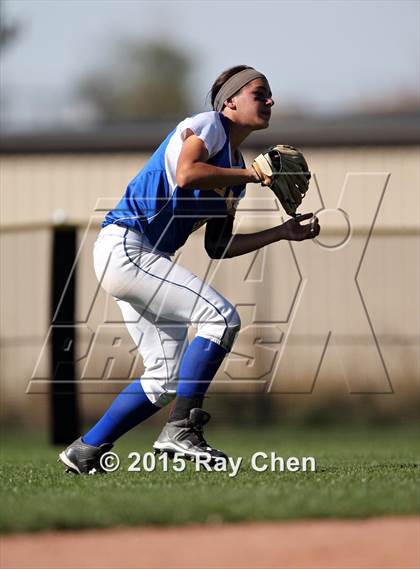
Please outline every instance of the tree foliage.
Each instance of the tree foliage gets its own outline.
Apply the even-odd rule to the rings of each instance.
[[[20,30],[18,23],[9,21],[4,14],[4,3],[0,1],[0,54],[3,54],[3,51],[6,46],[10,45],[17,36]]]
[[[146,43],[131,43],[120,44],[114,62],[82,79],[79,86],[79,93],[84,101],[89,102],[103,120],[135,120],[178,117],[191,109],[187,90],[187,83],[192,65],[192,61],[175,46],[156,42]]]

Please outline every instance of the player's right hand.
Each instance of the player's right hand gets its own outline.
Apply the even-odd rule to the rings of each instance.
[[[320,231],[319,219],[312,213],[307,213],[290,219],[278,227],[280,236],[280,239],[284,239],[292,241],[302,241],[308,239],[312,239],[319,235]],[[311,219],[311,223],[301,224],[301,222]]]

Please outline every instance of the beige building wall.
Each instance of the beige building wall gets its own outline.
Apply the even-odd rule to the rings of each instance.
[[[176,260],[207,279],[239,308],[244,327],[212,390],[216,392],[236,392],[311,393],[322,396],[325,390],[343,393],[388,393],[392,386],[398,398],[412,397],[419,375],[419,188],[420,168],[418,148],[412,147],[307,149],[306,154],[314,176],[302,211],[319,211],[322,233],[318,242],[276,243],[257,253],[218,262],[208,260],[203,247],[203,231],[195,232]],[[80,388],[85,409],[102,408],[103,398],[88,394],[117,392],[122,386],[121,379],[141,374],[141,362],[123,326],[115,303],[98,289],[91,262],[92,247],[103,211],[113,207],[127,184],[149,156],[123,153],[84,155],[13,155],[1,157],[1,295],[0,364],[3,419],[20,421],[23,415],[41,423],[46,419],[45,379],[48,375],[48,352],[42,350],[49,327],[49,268],[51,244],[50,226],[59,219],[79,226],[80,252],[77,271],[77,303]],[[238,210],[236,232],[255,231],[280,223],[282,214],[269,190],[249,185],[246,198]]]

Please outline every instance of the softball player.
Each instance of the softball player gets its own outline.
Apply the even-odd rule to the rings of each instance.
[[[172,255],[183,245],[194,230],[206,223],[205,248],[210,258],[217,259],[245,254],[282,239],[297,240],[312,238],[319,232],[319,226],[300,225],[294,218],[276,227],[252,234],[232,235],[235,211],[248,183],[261,181],[253,167],[246,168],[239,146],[252,131],[268,128],[273,100],[268,82],[263,74],[248,66],[236,66],[221,74],[212,86],[211,101],[214,110],[186,118],[168,135],[144,167],[129,184],[120,202],[106,216],[94,248],[95,272],[104,289],[116,299],[130,334],[144,359],[144,374],[120,393],[99,421],[86,433],[58,456],[69,470],[80,474],[97,473],[100,469],[99,461],[102,454],[111,448],[116,439],[175,399],[168,421],[154,444],[155,452],[180,453],[193,460],[199,455],[226,457],[223,452],[210,446],[204,439],[203,428],[211,416],[202,409],[204,395],[225,356],[230,350],[240,327],[240,319],[234,306],[218,292],[189,271],[173,262]],[[196,329],[195,337],[189,344],[187,334],[190,324]],[[312,213],[299,219],[308,219]]]

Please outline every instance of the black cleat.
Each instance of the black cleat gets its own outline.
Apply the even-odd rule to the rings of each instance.
[[[100,457],[114,446],[110,443],[104,443],[98,447],[90,445],[84,443],[80,437],[59,454],[59,460],[67,467],[65,472],[84,475],[93,475],[106,472],[100,467]]]
[[[176,453],[192,461],[199,457],[215,459],[222,458],[227,460],[227,455],[221,451],[210,446],[203,437],[203,427],[210,419],[210,414],[198,408],[195,408],[190,411],[190,418],[177,421],[168,422],[163,429],[153,446],[155,453],[163,452],[173,456]]]

